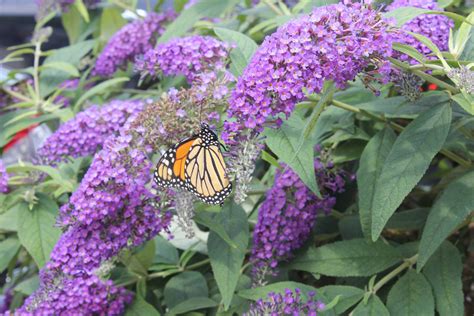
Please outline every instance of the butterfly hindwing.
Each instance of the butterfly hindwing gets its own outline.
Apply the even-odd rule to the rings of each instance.
[[[210,204],[222,204],[224,200],[231,192],[232,186],[227,176],[225,163],[220,148],[217,136],[206,124],[202,124],[201,132],[196,135],[180,142],[165,152],[157,165],[154,178],[157,184],[164,187],[181,187],[191,192],[204,202]]]

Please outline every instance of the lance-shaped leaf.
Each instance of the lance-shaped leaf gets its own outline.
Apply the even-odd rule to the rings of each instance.
[[[371,213],[372,213],[372,240],[376,240],[379,236],[383,229],[389,219],[405,198],[420,180],[428,168],[433,158],[441,149],[449,132],[452,114],[451,107],[446,105],[439,105],[431,108],[421,114],[404,129],[393,145],[385,161],[376,183]]]
[[[338,276],[342,277],[353,276],[369,276],[382,271],[402,260],[400,253],[394,248],[380,241],[374,243],[361,239],[351,239],[353,240],[339,241],[316,248],[316,247],[309,248],[307,252],[303,255],[294,259],[289,268],[316,273],[318,273],[330,276]]]
[[[433,289],[434,295],[436,302],[436,308],[440,316],[464,315],[464,296],[462,288],[462,274],[463,266],[459,252],[453,245],[448,242],[444,242],[428,261],[423,269],[423,273],[427,278]]]
[[[391,289],[388,295],[387,306],[391,316],[401,316],[434,315],[434,300],[430,285],[424,276],[411,268],[407,273],[398,280]]]
[[[249,228],[246,213],[242,208],[234,203],[229,203],[216,217],[216,221],[220,223],[229,237],[233,240],[237,247],[232,247],[227,241],[222,238],[223,235],[211,230],[208,240],[208,250],[212,268],[219,290],[221,294],[225,309],[229,307],[231,302],[239,279],[241,266],[242,267],[249,238]]]
[[[360,164],[357,173],[357,182],[359,193],[359,211],[361,226],[365,237],[370,238],[371,234],[373,201],[377,179],[379,178],[382,167],[396,139],[395,133],[389,128],[385,128],[375,135],[366,146],[360,159]]]

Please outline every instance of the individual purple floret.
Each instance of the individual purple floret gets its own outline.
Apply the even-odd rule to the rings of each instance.
[[[301,247],[307,239],[313,227],[318,214],[328,214],[336,203],[335,194],[344,190],[345,181],[342,173],[332,170],[332,162],[325,167],[317,157],[314,163],[316,176],[323,199],[319,198],[309,190],[296,173],[283,165],[284,171],[277,170],[273,187],[267,191],[265,198],[259,209],[257,223],[254,230],[251,260],[254,264],[254,282],[258,284],[262,283],[265,276],[274,272],[279,262],[291,258],[293,251]]]
[[[310,292],[307,294],[308,298],[306,301],[302,299],[300,289],[296,288],[295,290],[286,289],[284,294],[269,292],[266,300],[260,299],[255,302],[256,303],[251,304],[250,309],[244,316],[259,316],[263,315],[276,316],[288,315],[295,316],[301,315],[302,316],[316,316],[318,312],[324,310],[325,304],[321,301],[315,300],[316,292]]]
[[[118,69],[126,65],[127,62],[134,61],[135,57],[152,49],[156,41],[157,37],[163,33],[165,29],[165,24],[174,18],[175,14],[170,11],[165,13],[149,13],[147,17],[142,20],[137,20],[122,27],[116,34],[112,36],[107,44],[97,59],[93,74],[104,77],[109,77]]]
[[[180,38],[175,38],[166,43],[158,45],[155,49],[146,52],[144,56],[137,58],[135,66],[136,70],[145,74],[149,74],[154,77],[162,74],[166,76],[175,75],[184,75],[189,82],[192,82],[198,74],[210,71],[217,71],[225,69],[226,61],[229,54],[230,46],[227,44],[209,36],[201,36],[197,35]]]
[[[0,161],[0,193],[7,193],[8,191],[8,184],[9,176],[3,163],[1,159]]]
[[[34,294],[27,298],[23,306],[12,315],[32,316],[37,315],[60,315],[65,316],[88,315],[122,315],[127,305],[131,303],[133,298],[132,294],[121,288],[116,287],[112,281],[104,281],[94,275],[90,275],[74,278],[64,276],[54,281],[45,282]]]
[[[429,58],[436,58],[435,56],[429,57],[428,56],[432,51],[426,46],[412,36],[403,31],[407,31],[417,33],[425,36],[431,40],[442,52],[448,50],[449,30],[450,28],[455,27],[453,21],[447,17],[442,15],[425,14],[417,17],[406,23],[401,27],[402,31],[395,34],[395,41],[411,46],[418,50],[418,51]],[[402,7],[414,7],[432,10],[443,11],[434,0],[396,0],[387,7],[387,12]],[[394,56],[403,61],[410,61],[410,63],[419,63],[405,54],[395,51]]]
[[[388,31],[389,25],[378,12],[367,5],[346,0],[343,3],[317,8],[309,15],[305,15],[282,26],[274,33],[266,38],[254,55],[241,77],[240,77],[229,101],[228,117],[237,119],[225,125],[227,143],[231,134],[246,129],[251,129],[261,133],[264,123],[282,113],[288,116],[293,110],[296,103],[304,99],[304,87],[310,93],[321,91],[325,80],[333,80],[338,87],[345,87],[347,81],[352,80],[370,65],[377,67],[371,74],[379,73],[385,75],[389,73],[390,68],[388,60],[392,53],[392,36]]]
[[[63,161],[68,157],[79,157],[93,154],[102,147],[105,141],[110,135],[117,134],[119,130],[125,123],[128,118],[138,113],[142,110],[144,105],[143,101],[137,100],[115,100],[103,105],[100,107],[95,105],[78,114],[72,119],[65,123],[48,138],[38,152],[39,156],[43,158],[48,164],[54,164]]]

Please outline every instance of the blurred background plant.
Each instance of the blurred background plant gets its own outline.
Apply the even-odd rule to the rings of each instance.
[[[364,3],[327,0],[195,0],[141,1],[39,0],[35,3],[0,0],[0,263],[2,294],[0,312],[22,315],[163,314],[215,315],[320,314],[337,315],[473,315],[474,211],[474,95],[473,1],[469,0],[401,0]],[[235,191],[222,207],[201,204],[184,191],[158,188],[150,181],[154,164],[166,148],[197,131],[201,120],[210,123],[227,147],[226,157]]]

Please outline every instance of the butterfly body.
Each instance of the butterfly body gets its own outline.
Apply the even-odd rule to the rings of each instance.
[[[177,187],[185,189],[191,192],[201,200],[206,203],[211,204],[222,204],[224,200],[231,192],[232,186],[227,176],[225,163],[220,149],[220,145],[217,135],[210,129],[208,125],[203,123],[199,133],[183,140],[165,152],[158,162],[154,175],[154,180],[159,186],[166,187]]]

